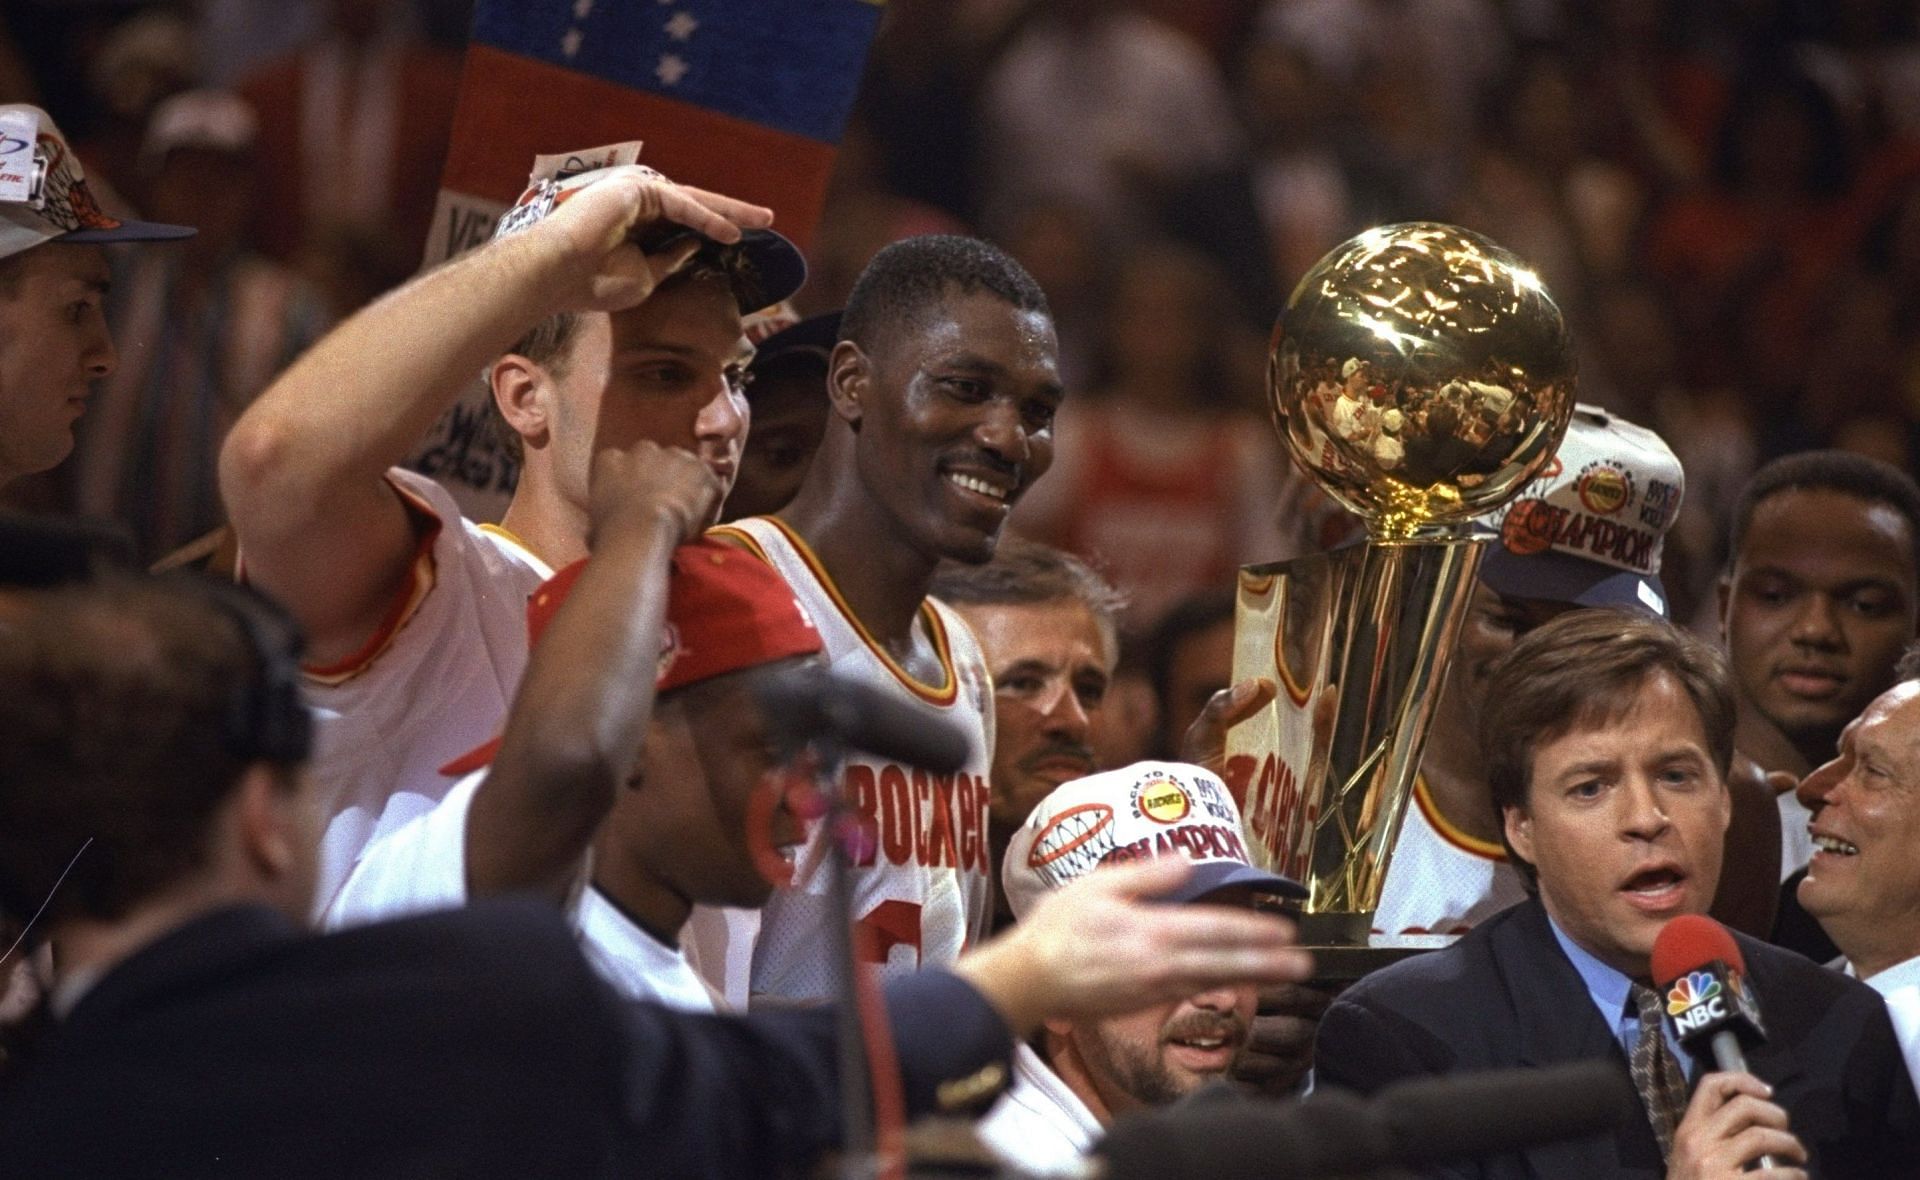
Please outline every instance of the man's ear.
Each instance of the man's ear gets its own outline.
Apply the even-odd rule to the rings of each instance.
[[[246,859],[262,876],[275,881],[295,871],[300,862],[300,841],[307,838],[296,814],[296,795],[267,763],[255,762],[243,771],[235,794],[236,822]]]
[[[1502,809],[1503,826],[1508,844],[1515,854],[1530,864],[1536,864],[1532,842],[1531,817],[1524,807],[1508,805]]]
[[[854,341],[844,340],[836,344],[829,358],[827,385],[830,402],[836,415],[856,430],[863,414],[863,400],[871,379],[872,361]]]
[[[488,371],[488,383],[496,406],[507,423],[522,439],[525,445],[535,447],[544,446],[550,437],[549,404],[547,394],[553,385],[552,377],[542,365],[522,355],[509,353],[496,359]]]

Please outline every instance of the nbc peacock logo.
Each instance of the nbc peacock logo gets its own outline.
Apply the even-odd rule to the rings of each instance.
[[[1669,1015],[1678,1016],[1696,1005],[1707,1002],[1720,994],[1721,984],[1708,972],[1693,972],[1676,980],[1667,995]]]

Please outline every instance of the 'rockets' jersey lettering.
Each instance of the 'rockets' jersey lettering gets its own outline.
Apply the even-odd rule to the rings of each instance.
[[[856,678],[934,718],[960,722],[972,731],[973,757],[955,775],[937,775],[882,759],[855,755],[844,767],[841,786],[859,824],[850,882],[856,916],[856,954],[893,972],[954,963],[963,949],[984,938],[991,918],[992,876],[987,830],[993,711],[991,680],[976,640],[961,618],[938,601],[926,600],[916,623],[915,642],[940,663],[942,683],[915,681],[868,636],[806,544],[776,519],[752,518],[715,530],[717,536],[752,548],[781,573],[818,626],[834,672]],[[832,997],[837,971],[826,929],[832,920],[823,870],[828,836],[818,822],[809,825],[792,887],[778,892],[767,906],[753,956],[752,992],[785,1000],[820,1000]]]

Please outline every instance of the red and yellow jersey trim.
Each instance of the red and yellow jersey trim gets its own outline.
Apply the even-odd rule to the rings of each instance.
[[[949,706],[957,699],[959,680],[954,666],[950,640],[945,624],[930,600],[921,602],[919,613],[934,646],[943,675],[943,684],[936,686],[927,684],[912,676],[877,642],[846,601],[832,578],[808,544],[784,522],[773,516],[755,517],[769,524],[780,533],[825,592],[835,609],[867,648],[900,684],[915,695],[935,705]],[[772,564],[762,546],[746,531],[727,524],[708,530],[708,535],[740,545]]]
[[[343,659],[327,665],[304,665],[302,670],[308,679],[319,684],[330,686],[341,684],[366,670],[392,643],[399,632],[412,617],[434,585],[437,573],[432,550],[444,524],[432,507],[397,484],[391,484],[413,517],[421,522],[415,553],[403,582],[376,630],[360,648]]]
[[[1414,798],[1427,822],[1440,837],[1450,845],[1467,854],[1498,863],[1506,863],[1508,858],[1504,848],[1499,843],[1482,840],[1462,831],[1443,816],[1434,800],[1424,775],[1417,773],[1414,783]]]

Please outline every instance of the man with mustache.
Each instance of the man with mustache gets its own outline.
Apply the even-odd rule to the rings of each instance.
[[[1819,451],[1787,456],[1762,467],[1749,483],[1736,510],[1728,570],[1719,587],[1721,624],[1739,694],[1738,750],[1766,771],[1801,778],[1831,758],[1843,728],[1894,682],[1896,661],[1915,636],[1920,613],[1920,490],[1908,475],[1886,464],[1847,452]],[[1792,881],[1813,855],[1806,810],[1791,791],[1780,794],[1783,889],[1775,940],[1823,961],[1835,953],[1802,911]]]
[[[1631,1067],[1644,1114],[1613,1132],[1484,1159],[1435,1173],[1483,1180],[1585,1176],[1680,1180],[1732,1180],[1763,1153],[1782,1161],[1767,1177],[1911,1176],[1920,1152],[1920,1111],[1884,1006],[1872,990],[1786,951],[1738,934],[1748,986],[1764,1012],[1767,1040],[1747,1050],[1751,1073],[1706,1071],[1686,1058],[1665,1018],[1669,1001],[1649,979],[1653,942],[1673,916],[1704,913],[1715,896],[1732,805],[1725,778],[1733,756],[1734,702],[1724,659],[1704,642],[1644,612],[1597,609],[1566,614],[1525,635],[1492,670],[1481,712],[1482,749],[1509,859],[1528,886],[1529,898],[1482,923],[1448,948],[1376,971],[1336,998],[1322,1021],[1315,1057],[1318,1082],[1370,1092],[1405,1077],[1594,1059]]]
[[[764,556],[819,625],[833,671],[861,680],[936,722],[962,725],[972,733],[973,755],[957,774],[939,776],[857,752],[846,761],[841,787],[864,832],[850,877],[859,959],[897,971],[953,962],[963,948],[986,937],[992,914],[988,821],[994,716],[990,675],[972,631],[950,608],[927,596],[941,561],[981,564],[991,558],[1013,504],[1051,463],[1053,416],[1064,395],[1055,333],[1044,295],[1019,264],[995,247],[975,239],[935,235],[898,241],[877,253],[851,291],[826,377],[831,412],[824,441],[796,497],[776,515],[745,518],[713,532]],[[826,824],[814,823],[798,859],[794,884],[770,901],[752,953],[751,993],[791,1000],[820,1000],[832,995],[837,973],[823,928],[848,916],[835,912],[820,865],[829,848]]]
[[[995,736],[989,814],[991,863],[998,874],[1008,841],[1042,799],[1063,784],[1096,770],[1092,740],[1117,660],[1116,616],[1124,599],[1097,573],[1070,553],[1012,536],[1002,541],[992,561],[980,566],[949,565],[939,570],[932,594],[955,608],[977,636],[994,684]],[[995,900],[995,928],[1011,923],[1013,916],[1004,890]]]
[[[1029,1171],[1048,1174],[1069,1169],[1115,1118],[1135,1110],[1168,1104],[1229,1075],[1247,1044],[1257,999],[1253,987],[1223,987],[1113,1017],[1051,1020],[1016,1050],[1012,1086],[978,1126],[982,1139],[1003,1161]],[[1046,895],[1108,864],[1170,856],[1195,861],[1193,876],[1166,901],[1244,904],[1305,893],[1292,881],[1255,870],[1247,861],[1238,809],[1221,779],[1199,767],[1176,763],[1142,762],[1072,781],[1042,799],[1011,839],[1000,878],[1016,919],[1024,919]]]

